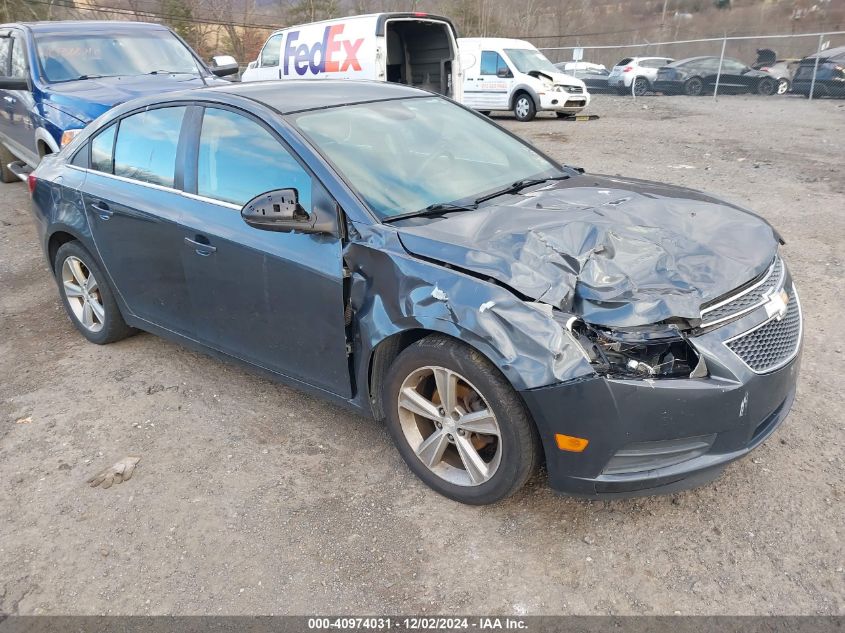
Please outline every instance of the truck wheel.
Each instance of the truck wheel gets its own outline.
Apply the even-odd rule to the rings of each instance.
[[[529,94],[522,92],[517,95],[514,102],[513,111],[516,119],[522,122],[532,121],[536,114],[536,107],[532,98]]]
[[[8,183],[19,182],[20,180],[17,176],[8,169],[8,164],[17,160],[15,156],[4,146],[0,145],[0,179],[4,183]]]

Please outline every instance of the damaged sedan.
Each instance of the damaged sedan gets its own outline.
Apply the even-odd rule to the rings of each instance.
[[[441,96],[395,84],[326,80],[232,85],[164,95],[124,104],[103,115],[57,155],[47,158],[29,180],[39,235],[66,311],[79,332],[94,344],[112,343],[143,329],[248,366],[278,380],[384,421],[409,469],[435,491],[466,504],[493,503],[515,492],[545,463],[551,487],[585,497],[654,494],[703,484],[768,438],[788,414],[796,390],[802,335],[801,305],[774,228],[752,212],[697,191],[645,181],[588,174],[552,159],[485,118]]]

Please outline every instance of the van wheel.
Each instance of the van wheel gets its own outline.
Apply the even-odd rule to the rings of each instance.
[[[407,348],[392,362],[381,394],[387,427],[401,455],[411,470],[427,485],[441,494],[459,502],[476,505],[490,504],[505,498],[520,489],[537,469],[542,452],[537,431],[524,405],[510,384],[494,365],[475,350],[452,338],[434,333]]]
[[[8,164],[17,160],[15,156],[4,146],[0,145],[0,179],[4,183],[8,183],[19,182],[20,180],[17,176],[8,169]]]
[[[530,121],[535,118],[536,112],[536,107],[532,98],[529,94],[523,92],[518,94],[515,99],[513,109],[514,114],[517,120],[524,122]]]

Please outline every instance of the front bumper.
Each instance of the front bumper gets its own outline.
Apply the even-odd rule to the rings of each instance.
[[[555,489],[574,496],[595,497],[636,496],[671,492],[704,484],[718,476],[727,464],[742,457],[764,441],[787,417],[795,395],[801,355],[800,343],[794,356],[785,365],[769,373],[756,374],[725,345],[728,340],[759,325],[766,317],[756,312],[690,340],[706,360],[711,376],[694,379],[631,380],[596,376],[521,392],[543,440],[550,485]],[[582,453],[561,451],[555,443],[556,432],[590,440]],[[686,444],[700,447],[667,462],[666,454]],[[624,462],[635,464],[627,473]]]
[[[565,91],[555,91],[543,93],[539,96],[540,104],[540,110],[570,113],[570,114],[579,112],[586,108],[590,101],[590,95],[588,92],[578,93],[569,93]]]

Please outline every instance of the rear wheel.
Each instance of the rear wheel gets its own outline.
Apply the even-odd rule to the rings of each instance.
[[[637,77],[634,82],[633,88],[633,92],[635,96],[643,96],[651,90],[650,83],[647,78],[643,77]]]
[[[700,96],[703,92],[703,81],[698,77],[694,77],[687,80],[684,85],[684,93],[689,96]]]
[[[499,370],[476,351],[453,339],[440,335],[432,335],[405,349],[391,365],[382,394],[388,429],[400,453],[410,469],[432,489],[454,500],[475,505],[494,503],[516,492],[531,476],[538,466],[541,450],[536,430],[522,402]]]
[[[513,109],[514,114],[517,120],[524,122],[530,121],[536,116],[536,107],[532,97],[528,94],[523,92],[518,94],[515,99]]]
[[[777,90],[777,84],[774,79],[770,78],[764,78],[757,84],[757,92],[759,95],[768,96],[775,94]]]
[[[791,87],[789,79],[785,78],[781,78],[778,83],[777,88],[777,94],[780,95],[786,94],[790,89]]]
[[[58,283],[63,304],[70,319],[83,336],[95,344],[105,344],[115,342],[131,335],[136,331],[125,323],[105,276],[95,260],[79,242],[71,241],[62,245],[57,252],[54,267],[54,272]]]

